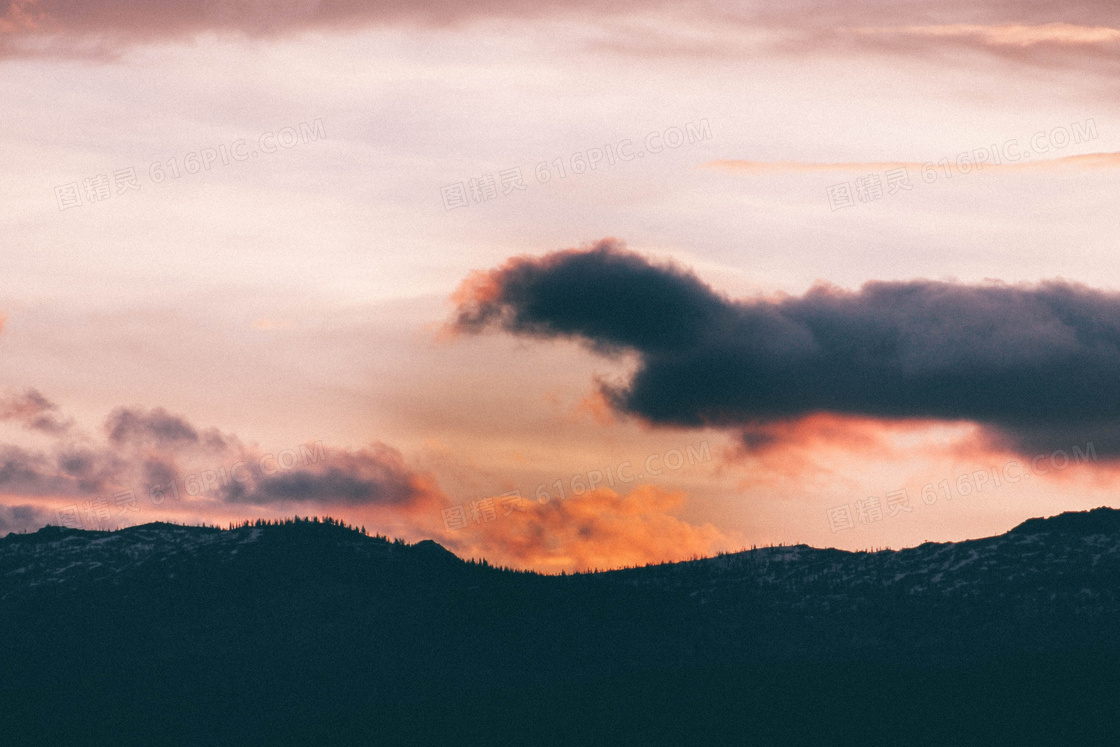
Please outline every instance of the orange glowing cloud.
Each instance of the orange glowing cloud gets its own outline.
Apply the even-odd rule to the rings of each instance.
[[[502,290],[499,275],[493,271],[472,270],[450,296],[450,302],[457,308],[459,317],[471,310],[477,311],[498,301]],[[445,323],[436,324],[432,329],[434,339],[438,342],[447,342],[457,339],[464,332],[456,319]]]
[[[457,289],[451,294],[451,301],[457,306],[468,304],[478,304],[494,302],[500,297],[501,287],[495,272],[476,270],[470,272]]]
[[[739,549],[745,543],[736,535],[726,533],[709,524],[693,525],[673,515],[685,503],[685,494],[642,484],[625,495],[607,488],[600,488],[577,497],[540,505],[526,501],[523,511],[512,511],[505,517],[499,509],[495,519],[468,529],[446,534],[440,541],[462,557],[484,557],[493,563],[553,573],[611,568],[685,559],[695,556],[710,556],[721,550]]]

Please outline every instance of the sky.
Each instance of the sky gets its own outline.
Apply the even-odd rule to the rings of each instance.
[[[1031,517],[1120,503],[1120,261],[1116,261],[1120,175],[1120,8],[1103,0],[1008,2],[713,2],[245,0],[223,2],[0,0],[0,247],[0,534],[57,524],[94,530],[157,521],[227,525],[248,519],[327,515],[408,541],[433,538],[461,556],[550,573],[678,560],[773,543],[866,550],[996,535]]]

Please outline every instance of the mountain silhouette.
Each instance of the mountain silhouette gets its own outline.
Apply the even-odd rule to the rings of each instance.
[[[154,523],[104,533],[53,527],[0,539],[0,744],[557,744],[984,743],[1108,743],[1120,652],[1120,511],[1102,508],[1025,522],[1003,535],[954,543],[928,543],[899,551],[853,552],[797,546],[769,547],[697,560],[596,573],[546,576],[461,560],[431,539],[413,544],[376,537],[329,519],[247,524],[229,529]]]

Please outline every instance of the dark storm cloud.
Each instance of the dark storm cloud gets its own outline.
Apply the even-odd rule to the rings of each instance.
[[[716,295],[696,277],[679,270],[651,265],[638,255],[618,251],[609,240],[600,243],[594,250],[561,252],[535,260],[515,260],[496,273],[474,277],[474,284],[460,306],[456,323],[461,330],[477,331],[496,322],[510,332],[540,336],[578,336],[605,349],[632,348],[658,352],[687,348],[724,314],[730,302]]]
[[[1120,456],[1120,357],[1120,295],[1058,281],[1033,286],[971,285],[931,281],[871,282],[854,292],[819,285],[802,296],[770,300],[729,300],[680,267],[654,264],[606,240],[592,249],[560,252],[540,258],[520,258],[464,284],[454,327],[472,333],[491,326],[522,336],[578,338],[600,351],[623,350],[637,354],[638,369],[624,386],[603,386],[607,399],[616,409],[662,425],[744,427],[822,412],[899,419],[924,418],[973,421],[985,425],[1002,445],[1026,452],[1096,439],[1099,452]]]

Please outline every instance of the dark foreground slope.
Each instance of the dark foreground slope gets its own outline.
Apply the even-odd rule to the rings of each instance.
[[[1120,511],[1100,510],[1027,522],[1001,537],[875,553],[850,553],[799,546],[761,549],[712,559],[599,574],[547,578],[463,562],[434,543],[396,544],[330,523],[304,522],[223,530],[152,524],[109,533],[50,528],[0,541],[0,744],[708,744],[936,744],[1113,743],[1120,679]]]

